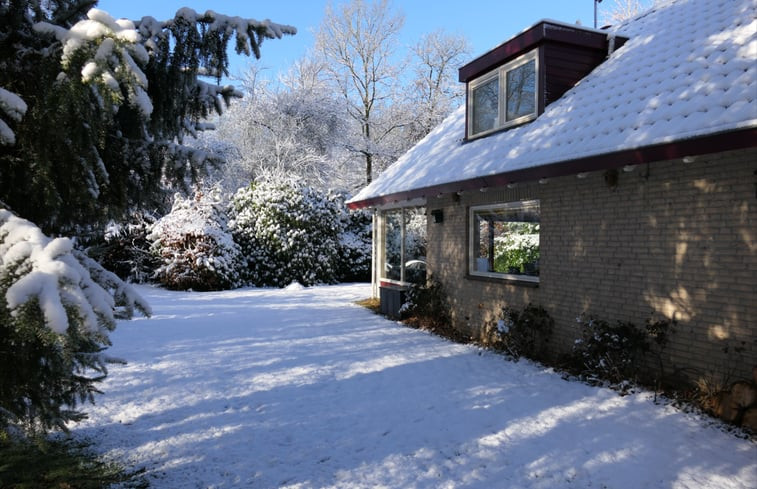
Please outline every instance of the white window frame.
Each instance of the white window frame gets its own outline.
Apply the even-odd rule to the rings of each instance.
[[[425,203],[410,207],[401,207],[389,209],[385,209],[380,212],[381,216],[380,221],[379,247],[378,252],[380,258],[379,262],[378,279],[380,283],[387,283],[404,286],[408,286],[414,284],[408,278],[407,266],[410,260],[419,260],[425,263],[425,257],[407,257],[407,234],[406,230],[407,222],[407,214],[413,209],[415,210],[423,208],[423,215],[427,214]],[[395,212],[399,213],[400,228],[400,253],[399,262],[400,274],[399,278],[389,278],[386,273],[387,257],[387,251],[386,240],[388,235],[387,228],[388,214]]]
[[[487,135],[505,128],[523,124],[536,118],[539,110],[540,73],[538,47],[505,64],[495,69],[490,71],[468,83],[467,92],[467,105],[466,110],[468,139],[474,139]],[[507,73],[531,61],[535,63],[534,98],[534,112],[511,120],[506,120]],[[498,107],[498,123],[494,128],[473,134],[473,93],[475,89],[490,81],[496,76],[499,80]]]
[[[472,206],[469,208],[468,251],[468,268],[470,276],[484,277],[525,282],[529,282],[538,284],[540,280],[538,276],[497,272],[483,271],[478,270],[477,263],[477,249],[481,243],[475,240],[476,232],[476,221],[475,216],[477,212],[485,211],[511,210],[526,207],[538,206],[540,216],[540,200],[536,199],[503,203]]]

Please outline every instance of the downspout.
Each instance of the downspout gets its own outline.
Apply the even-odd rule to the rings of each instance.
[[[616,37],[614,33],[613,32],[609,32],[607,36],[608,40],[608,54],[607,56],[608,58],[614,53],[615,49],[615,45]]]

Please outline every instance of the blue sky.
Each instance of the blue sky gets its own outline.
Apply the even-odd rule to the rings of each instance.
[[[470,40],[474,57],[485,52],[542,19],[550,19],[570,23],[580,20],[582,24],[589,27],[593,26],[594,6],[593,0],[410,0],[404,1],[394,0],[392,6],[405,14],[405,25],[401,34],[401,43],[412,46],[423,34],[442,28],[451,33],[461,33]],[[268,18],[275,22],[296,26],[299,34],[278,40],[268,40],[263,44],[261,64],[272,72],[283,71],[312,47],[314,42],[314,31],[318,28],[328,1],[322,0],[101,0],[97,6],[117,18],[123,17],[134,19],[149,15],[161,20],[171,17],[181,7],[190,7],[200,12],[210,9],[220,13],[261,20]],[[233,57],[230,71],[232,75],[243,73],[250,60],[244,57]],[[612,0],[605,0],[598,8],[607,8]],[[338,4],[340,0],[333,0],[332,4]]]

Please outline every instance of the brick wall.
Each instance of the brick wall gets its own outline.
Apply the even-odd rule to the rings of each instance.
[[[618,319],[642,325],[648,317],[674,318],[679,322],[666,353],[667,369],[679,368],[689,379],[712,373],[732,379],[749,376],[757,358],[757,153],[756,149],[702,157],[688,164],[678,160],[639,166],[632,172],[619,171],[616,186],[609,186],[603,172],[552,179],[546,183],[521,184],[511,189],[496,189],[430,198],[427,208],[444,210],[444,222],[436,224],[429,218],[428,264],[430,272],[445,285],[453,307],[455,327],[479,337],[493,326],[503,305],[522,307],[530,302],[544,306],[556,322],[554,354],[568,351],[578,333],[577,317],[584,312],[613,322]],[[540,284],[536,288],[467,276],[467,235],[468,209],[472,205],[514,201],[539,198],[541,206]]]

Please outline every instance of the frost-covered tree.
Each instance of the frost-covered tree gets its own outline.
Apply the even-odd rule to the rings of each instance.
[[[171,212],[156,222],[149,237],[153,242],[153,249],[163,262],[158,269],[155,277],[161,284],[170,289],[187,290],[223,290],[237,287],[242,284],[242,276],[243,260],[239,246],[235,243],[229,230],[226,212],[227,205],[223,198],[219,186],[208,190],[196,192],[193,198],[185,198],[177,193]]]
[[[109,333],[114,329],[117,318],[131,317],[136,310],[149,315],[149,306],[126,284],[82,253],[74,250],[72,241],[66,238],[48,238],[37,226],[0,207],[0,356],[4,365],[0,372],[0,431],[19,425],[29,431],[46,431],[52,428],[65,429],[65,422],[83,419],[84,414],[76,409],[79,403],[93,400],[97,383],[107,375],[106,363],[110,360],[102,352],[110,344]]]
[[[615,25],[631,18],[647,10],[653,5],[660,2],[662,0],[607,0],[606,4],[600,10],[601,14],[600,16],[602,25]]]
[[[375,173],[399,156],[396,143],[392,138],[400,129],[408,124],[405,112],[399,113],[392,101],[400,99],[402,66],[397,64],[394,55],[398,42],[398,35],[404,23],[404,17],[400,14],[393,12],[387,0],[379,0],[372,2],[365,0],[352,0],[335,8],[329,5],[316,37],[316,49],[324,59],[331,85],[344,101],[347,114],[356,124],[356,132],[347,147],[362,159],[365,179],[363,183],[370,183]]]
[[[147,16],[137,21],[115,20],[105,12],[92,8],[97,2],[84,0],[60,0],[49,2],[15,0],[0,2],[0,85],[3,91],[0,157],[0,198],[17,212],[51,232],[65,232],[79,225],[103,221],[110,217],[119,218],[140,205],[162,202],[168,186],[182,187],[198,179],[219,158],[184,144],[185,137],[207,127],[202,118],[219,111],[237,94],[233,87],[218,87],[217,82],[228,70],[227,45],[233,43],[237,52],[259,56],[261,41],[296,32],[293,27],[221,15],[211,11],[201,14],[187,8],[180,9],[174,18],[161,22]],[[208,74],[216,83],[205,82],[198,78]],[[17,96],[26,107],[21,106],[9,93]]]
[[[224,172],[224,181],[238,189],[238,181],[250,181],[265,175],[296,176],[305,184],[321,189],[343,187],[349,176],[342,171],[345,159],[342,138],[347,129],[343,110],[321,78],[322,67],[306,58],[295,64],[276,84],[260,75],[258,66],[252,66],[246,74],[244,86],[247,93],[245,99],[232,107],[218,125],[218,130],[212,135],[233,143],[234,148]]]
[[[248,280],[254,285],[284,287],[295,281],[307,286],[322,283],[336,283],[340,246],[339,238],[343,228],[341,197],[308,187],[293,179],[282,180],[260,178],[248,187],[242,188],[233,196],[230,207],[230,224],[235,240],[240,246],[247,261]]]
[[[464,86],[456,81],[457,70],[464,62],[471,49],[468,40],[464,36],[446,33],[441,29],[423,36],[411,49],[413,57],[411,64],[413,75],[409,101],[414,110],[413,126],[411,130],[410,137],[413,143],[421,139],[442,121],[449,113],[464,101]]]

